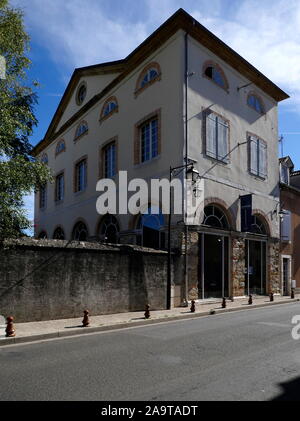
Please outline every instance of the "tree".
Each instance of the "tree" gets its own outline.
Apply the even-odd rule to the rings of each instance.
[[[27,219],[23,201],[23,196],[37,190],[51,179],[50,171],[44,164],[36,160],[31,154],[32,146],[29,140],[37,123],[34,113],[34,107],[37,102],[37,96],[34,90],[37,84],[28,82],[27,71],[31,63],[26,54],[29,50],[29,37],[24,28],[22,11],[9,5],[8,0],[0,0],[0,56],[4,57],[6,68],[5,79],[0,79],[0,241],[9,237],[17,237],[22,235],[22,230],[30,227],[30,221]]]

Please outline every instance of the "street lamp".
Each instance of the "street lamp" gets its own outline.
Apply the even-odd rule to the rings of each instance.
[[[171,182],[174,175],[178,176],[184,168],[186,171],[186,179],[191,180],[193,184],[196,182],[199,177],[198,171],[194,169],[194,163],[188,163],[182,166],[174,167],[170,167],[169,176],[170,189],[169,208],[168,231],[168,256],[167,279],[167,310],[171,310],[171,229],[172,207],[171,202],[172,204]],[[188,300],[187,293],[188,284],[187,283],[188,280],[187,277],[188,268],[187,270],[187,242],[188,226],[189,225],[185,224],[185,298],[186,304]]]

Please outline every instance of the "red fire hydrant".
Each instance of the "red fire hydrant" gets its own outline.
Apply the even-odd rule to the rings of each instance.
[[[7,317],[7,322],[6,333],[6,337],[14,337],[15,335],[15,328],[14,330],[13,320],[14,320],[12,316],[8,316],[10,317]]]
[[[84,327],[85,327],[89,326],[90,322],[89,321],[89,312],[88,310],[84,310],[84,317],[82,321],[83,328]]]
[[[150,317],[150,306],[148,303],[145,308],[145,314],[144,312],[145,319],[149,319]]]
[[[190,310],[192,313],[195,312],[195,302],[193,299],[191,302],[191,306]]]

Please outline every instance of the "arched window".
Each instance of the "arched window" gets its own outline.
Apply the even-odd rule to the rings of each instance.
[[[262,101],[257,95],[253,93],[249,93],[247,98],[247,102],[248,106],[249,106],[256,111],[261,114],[264,114],[264,106]]]
[[[77,105],[81,105],[83,102],[86,96],[87,90],[86,83],[84,82],[82,82],[79,86],[77,90],[76,97],[76,101]]]
[[[119,235],[119,231],[120,231],[118,222],[116,218],[112,215],[106,214],[102,219],[99,226],[99,235],[102,240],[107,243],[111,243],[115,244],[118,243]]]
[[[251,232],[258,234],[265,235],[267,235],[267,230],[266,225],[262,218],[263,217],[261,217],[257,215],[253,215],[252,219]]]
[[[38,236],[38,239],[47,239],[47,233],[45,231],[43,231],[41,232],[40,233]]]
[[[206,64],[205,62],[203,74],[209,79],[210,79],[218,85],[227,91],[229,89],[229,85],[225,75],[223,71],[219,65],[215,63],[209,62],[207,62]]]
[[[86,226],[83,222],[79,221],[81,222],[76,223],[73,229],[72,238],[73,240],[78,241],[87,241],[88,237],[88,230]]]
[[[75,134],[75,140],[85,134],[88,130],[88,125],[86,121],[82,121],[77,127]]]
[[[165,233],[162,231],[164,227],[164,217],[159,207],[154,206],[153,208],[149,207],[147,213],[141,214],[138,220],[136,228],[139,232],[137,239],[137,243],[145,247],[160,249],[165,247]]]
[[[43,153],[41,158],[41,162],[45,164],[48,164],[48,157],[47,153]]]
[[[226,216],[222,210],[216,206],[214,205],[207,205],[204,210],[204,214],[203,225],[207,225],[213,227],[223,229],[229,229],[229,224]]]
[[[159,64],[155,62],[152,62],[146,66],[140,74],[137,81],[135,93],[137,94],[146,87],[160,79],[161,75],[161,70]]]
[[[57,227],[54,232],[53,235],[53,239],[55,239],[64,240],[65,238],[64,230],[60,227]]]
[[[62,139],[58,141],[56,147],[55,151],[55,155],[57,155],[66,150],[65,143],[66,142]]]
[[[118,112],[118,104],[117,99],[114,95],[106,100],[102,108],[100,116],[100,121],[107,118],[115,112]]]

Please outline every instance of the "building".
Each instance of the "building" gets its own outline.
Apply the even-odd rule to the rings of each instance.
[[[280,251],[281,255],[281,271],[282,293],[284,295],[290,295],[292,286],[291,281],[296,280],[296,288],[300,289],[300,257],[299,253],[300,243],[300,237],[299,233],[300,227],[300,217],[299,213],[300,205],[300,171],[294,171],[294,165],[290,157],[286,157],[280,158],[280,191],[281,213],[281,247]]]
[[[162,248],[166,245],[167,216],[163,212],[160,201],[156,203],[156,215],[99,215],[96,211],[96,184],[99,178],[116,178],[119,170],[127,170],[129,180],[141,178],[149,182],[154,178],[169,178],[170,167],[186,167],[192,162],[204,182],[205,205],[202,224],[186,228],[182,222],[182,215],[172,217],[172,247],[185,255],[181,280],[175,288],[177,297],[199,299],[227,296],[239,296],[281,291],[279,271],[279,195],[277,105],[289,96],[255,68],[183,10],[179,10],[128,56],[123,60],[86,67],[75,70],[44,138],[34,149],[35,155],[51,167],[56,183],[42,187],[35,200],[36,237],[60,238],[82,240],[91,239],[112,242],[140,244],[144,246]],[[185,170],[177,176],[184,177]]]

